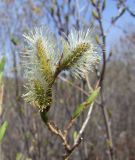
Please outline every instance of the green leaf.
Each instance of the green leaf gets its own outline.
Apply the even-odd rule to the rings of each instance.
[[[16,160],[23,160],[23,156],[22,153],[17,153],[16,158]]]
[[[8,122],[6,120],[0,127],[0,143],[1,143],[4,137],[8,124]]]
[[[0,61],[0,73],[4,71],[5,61],[6,63],[6,58],[4,56]]]
[[[88,105],[89,105],[95,101],[99,93],[100,89],[100,87],[98,87],[98,88],[94,90],[88,98],[87,101]]]
[[[77,136],[77,132],[75,130],[73,133],[73,139],[75,140]]]
[[[99,17],[96,12],[97,11],[92,11],[92,14],[95,19],[99,19]]]
[[[97,36],[96,34],[95,39],[98,45],[99,43],[100,45],[100,39],[98,35]]]
[[[81,113],[83,111],[90,105],[94,102],[98,95],[100,90],[100,88],[96,88],[98,89],[95,89],[87,99],[86,101],[81,104],[77,106],[73,114],[73,119],[78,117]]]
[[[19,41],[18,41],[17,37],[16,37],[12,35],[11,37],[11,41],[15,46],[18,45]]]
[[[83,103],[78,106],[77,107],[74,112],[73,114],[73,118],[75,118],[79,116],[80,114],[84,109],[84,104]]]

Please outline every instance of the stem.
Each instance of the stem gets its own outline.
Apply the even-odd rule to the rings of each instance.
[[[80,130],[76,139],[74,143],[74,145],[76,145],[80,139],[83,133],[84,132],[87,125],[91,116],[91,115],[93,108],[94,104],[93,102],[89,108],[89,110],[86,118]]]
[[[102,104],[101,106],[104,117],[105,125],[107,133],[107,142],[110,153],[110,157],[109,158],[110,160],[114,160],[114,150],[112,138],[111,129],[109,122],[109,119],[107,111],[105,106]]]
[[[101,46],[103,55],[103,66],[101,71],[101,75],[99,84],[101,88],[100,92],[101,94],[101,107],[104,119],[106,130],[107,138],[107,142],[110,142],[108,143],[109,145],[108,144],[109,151],[109,158],[110,160],[114,160],[114,152],[112,139],[111,128],[109,122],[109,118],[106,108],[104,104],[103,93],[103,81],[105,76],[106,64],[106,49],[105,51],[106,45],[106,37],[104,31],[102,20],[102,17],[100,9],[98,6],[95,6],[95,7],[97,11],[98,17],[99,17],[98,20],[99,25],[101,32],[102,41],[103,45]]]

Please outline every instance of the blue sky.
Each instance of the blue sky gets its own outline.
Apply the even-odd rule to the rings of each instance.
[[[23,7],[21,6],[20,5],[22,0],[16,0],[15,3],[18,6],[14,6],[10,13],[10,7],[8,8],[6,13],[4,9],[3,15],[5,12],[7,16],[7,20],[4,21],[1,15],[1,24],[0,28],[1,40],[1,53],[6,53],[6,54],[9,59],[7,63],[8,63],[8,67],[10,68],[10,64],[12,66],[10,58],[12,55],[10,52],[10,47],[9,47],[11,43],[10,40],[10,34],[9,36],[9,40],[3,41],[5,35],[9,34],[6,30],[9,28],[5,28],[5,26],[4,22],[8,24],[7,25],[11,26],[10,29],[16,37],[16,28],[18,33],[19,31],[17,27],[17,19],[16,12],[20,12],[23,11]],[[112,28],[107,37],[107,51],[119,42],[119,37],[123,34],[123,30],[128,32],[132,29],[135,28],[135,19],[126,12],[117,22],[115,26],[113,27]],[[110,25],[110,23],[111,17],[116,16],[118,12],[116,5],[117,0],[106,0],[107,4],[106,8],[103,15],[103,21],[104,29],[107,30]],[[87,19],[87,15],[89,18],[90,16],[91,11],[89,7],[87,10],[88,5],[85,2],[90,0],[71,0],[71,2],[79,2],[81,8],[86,7],[87,12],[87,14],[85,10],[84,13],[81,13],[82,19]],[[38,23],[39,25],[43,24],[47,24],[48,26],[48,21],[46,20],[47,16],[45,13],[43,17],[38,18]],[[135,0],[127,0],[127,4],[134,13],[135,13]],[[0,6],[1,10],[0,13],[2,13],[2,9],[3,9],[2,5],[2,1],[0,1]],[[20,23],[28,25],[26,24],[31,22],[24,21]],[[35,3],[41,1],[39,0],[33,0]],[[52,28],[53,27],[53,30],[55,29],[54,26],[53,26],[49,26]],[[60,3],[64,1],[63,0],[59,0]],[[21,34],[19,38],[23,35],[22,34],[20,31],[20,35]],[[16,56],[18,54],[17,52]],[[27,16],[26,19],[27,21]],[[27,1],[29,0],[25,0]]]
[[[130,32],[128,31],[132,29],[133,26],[135,29],[135,18],[134,18],[126,12],[116,23],[116,24],[111,30],[111,31],[108,36],[107,40],[110,46],[115,44],[118,39],[123,33],[123,31],[125,31]],[[107,0],[107,6],[105,11],[104,12],[104,28],[107,29],[109,27],[110,23],[110,18],[116,15],[117,15],[118,11],[116,7],[116,1],[118,0]],[[134,13],[135,13],[135,0],[127,0],[127,4]]]
[[[115,25],[112,26],[110,31],[108,35],[107,36],[107,52],[111,47],[112,49],[114,45],[117,44],[117,40],[118,42],[120,37],[124,32],[124,34],[129,32],[130,30],[135,28],[135,17],[133,17],[126,11],[115,24]],[[117,0],[106,0],[106,8],[103,13],[103,22],[104,30],[107,31],[108,31],[108,28],[110,28],[111,22],[111,18],[116,16],[117,14],[118,16],[118,10],[116,6],[117,2]],[[86,21],[89,21],[88,17],[90,16],[90,12],[94,9],[91,7],[87,8],[88,5],[87,5],[85,0],[76,0],[74,1],[79,2],[80,10],[83,8],[86,8],[79,14],[81,14],[82,20],[86,18]],[[126,4],[135,14],[135,0],[127,0],[126,3]]]

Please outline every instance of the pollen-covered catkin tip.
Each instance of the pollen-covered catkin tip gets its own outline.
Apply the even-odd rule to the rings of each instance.
[[[63,38],[63,45],[64,43],[63,50],[63,69],[69,71],[73,76],[78,77],[84,77],[85,73],[89,71],[93,71],[93,67],[100,61],[100,57],[97,53],[97,48],[95,43],[93,40],[92,31],[90,31],[90,29],[85,30],[83,29],[79,31],[76,30],[76,29],[72,29],[70,33],[67,38],[68,39],[68,43],[67,44]]]

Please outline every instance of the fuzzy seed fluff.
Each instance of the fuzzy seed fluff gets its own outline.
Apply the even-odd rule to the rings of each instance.
[[[70,72],[73,76],[78,77],[84,77],[86,72],[91,71],[89,70],[93,71],[93,66],[100,62],[100,57],[97,53],[97,48],[93,40],[93,38],[92,33],[90,29],[85,30],[85,29],[78,31],[76,29],[72,29],[70,33],[67,38],[68,41],[66,42],[63,38],[63,62],[65,65],[64,69]],[[67,64],[68,62],[68,65],[66,65]]]
[[[51,104],[51,98],[52,92],[51,94],[52,86],[54,81],[54,77],[55,69],[59,59],[58,51],[60,52],[57,46],[56,47],[57,41],[54,35],[50,32],[48,28],[44,27],[39,27],[41,28],[36,28],[28,34],[24,35],[27,44],[25,48],[25,52],[23,54],[23,60],[22,65],[23,63],[24,73],[25,77],[28,81],[25,86],[26,90],[26,94],[23,95],[24,99],[28,102],[34,105],[39,108],[40,112],[41,111],[45,108]]]
[[[41,111],[50,107],[52,100],[52,87],[58,75],[61,71],[69,71],[73,76],[78,77],[84,77],[86,72],[92,71],[95,64],[99,62],[100,58],[96,51],[95,43],[93,43],[92,36],[90,29],[86,30],[83,29],[79,31],[73,29],[67,37],[67,41],[63,38],[61,38],[61,44],[59,44],[55,36],[51,33],[47,27],[40,27],[36,28],[28,34],[24,35],[25,39],[27,43],[24,50],[22,64],[23,64],[24,74],[27,81],[25,87],[27,92],[23,96],[26,101],[34,105]]]

